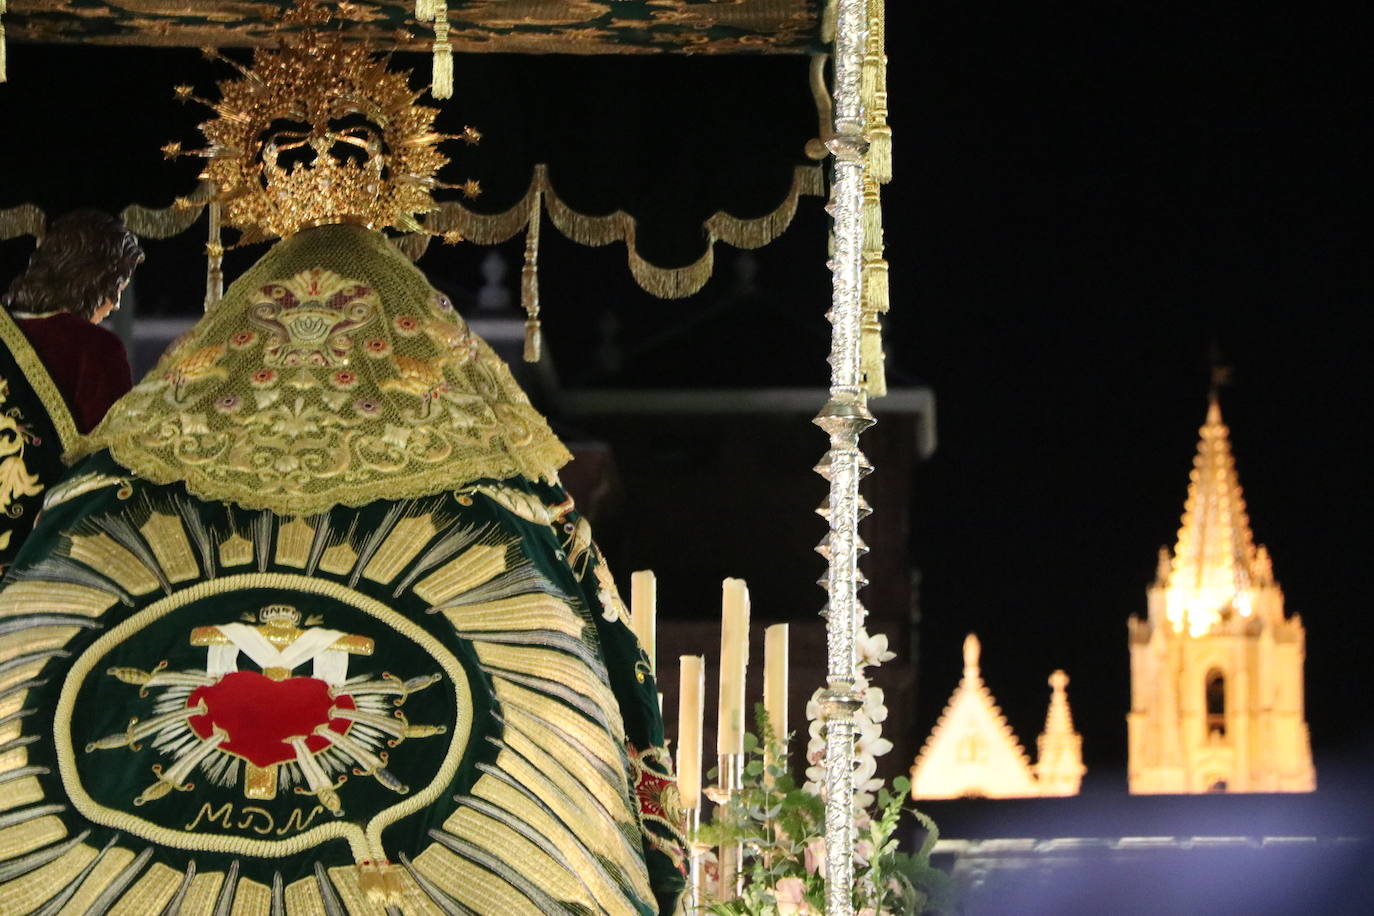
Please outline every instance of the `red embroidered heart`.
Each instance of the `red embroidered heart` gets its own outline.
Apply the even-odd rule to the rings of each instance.
[[[257,672],[237,671],[224,676],[217,683],[195,689],[187,700],[189,707],[204,701],[207,713],[189,718],[189,724],[199,737],[208,738],[217,726],[230,737],[218,746],[262,768],[296,759],[296,751],[285,739],[301,735],[307,735],[306,747],[314,753],[331,745],[327,737],[313,735],[315,728],[324,723],[337,734],[345,734],[351,724],[350,720],[329,717],[329,708],[355,709],[353,699],[346,695],[331,698],[328,685],[318,678],[294,677],[279,681],[272,680]]]

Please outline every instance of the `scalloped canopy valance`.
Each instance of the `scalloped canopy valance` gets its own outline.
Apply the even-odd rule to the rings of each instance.
[[[822,50],[820,27],[822,0],[450,0],[448,7],[449,37],[455,52],[550,53],[594,54],[683,52],[690,53],[812,52]],[[267,44],[272,40],[278,15],[290,2],[277,0],[10,0],[4,22],[11,40],[26,42],[72,42],[146,46],[232,47]],[[351,19],[350,31],[386,49],[425,51],[434,37],[431,25],[416,21],[414,2],[355,1],[337,4]]]

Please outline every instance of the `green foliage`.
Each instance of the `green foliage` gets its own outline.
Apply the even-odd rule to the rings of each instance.
[[[743,786],[699,833],[699,842],[716,848],[740,843],[744,851],[744,893],[739,899],[711,904],[707,911],[718,916],[809,916],[825,912],[824,805],[821,799],[798,786],[790,771],[784,743],[777,738],[761,706],[756,709],[757,728],[766,740],[747,735]],[[880,916],[911,916],[915,914],[951,912],[956,902],[951,877],[930,864],[929,857],[939,834],[929,817],[903,805],[910,792],[910,780],[900,777],[879,791],[872,810],[856,814],[854,910]],[[907,811],[928,833],[915,855],[898,851],[897,829]]]

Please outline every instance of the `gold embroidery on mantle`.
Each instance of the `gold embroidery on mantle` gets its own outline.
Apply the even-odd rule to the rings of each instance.
[[[23,513],[24,506],[13,504],[21,497],[39,495],[45,488],[36,474],[31,473],[25,460],[26,446],[35,440],[24,424],[24,418],[18,407],[5,408],[9,393],[9,381],[0,376],[0,517],[12,518]],[[0,531],[0,550],[9,547],[13,531],[7,528]]]
[[[570,456],[512,379],[509,369],[381,234],[352,226],[336,225],[309,230],[280,243],[231,287],[223,300],[111,412],[80,448],[84,454],[106,447],[122,465],[157,483],[183,482],[198,497],[291,515],[312,515],[338,505],[362,505],[379,498],[404,499],[458,488],[483,478],[525,477],[551,481]]]
[[[48,414],[58,434],[62,448],[66,451],[71,450],[78,441],[79,436],[69,408],[53,380],[22,332],[5,309],[0,308],[0,340],[8,349]]]

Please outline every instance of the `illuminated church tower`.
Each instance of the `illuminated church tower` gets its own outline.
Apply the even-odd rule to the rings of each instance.
[[[1299,616],[1285,617],[1283,593],[1274,579],[1270,556],[1264,546],[1255,547],[1225,427],[1215,393],[1211,398],[1192,472],[1177,544],[1172,554],[1161,547],[1156,579],[1148,589],[1148,618],[1129,620],[1132,693],[1129,716],[1129,786],[1131,793],[1306,792],[1316,788],[1304,707],[1303,674],[1306,635]]]

